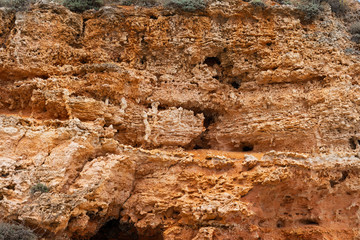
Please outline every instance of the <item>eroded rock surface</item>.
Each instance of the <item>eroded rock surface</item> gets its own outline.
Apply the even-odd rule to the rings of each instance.
[[[354,239],[357,234],[358,193],[359,158],[352,156],[327,155],[316,157],[303,154],[272,152],[265,154],[245,154],[207,150],[183,151],[145,150],[120,144],[107,134],[108,128],[103,129],[92,123],[82,123],[78,120],[64,121],[55,126],[23,119],[12,117],[2,117],[0,138],[14,151],[7,151],[7,157],[1,157],[1,213],[3,217],[13,220],[19,220],[41,229],[44,237],[55,236],[60,239],[72,238],[77,239],[89,238],[97,233],[101,226],[115,218],[125,223],[133,223],[137,234],[141,238],[156,236],[166,239],[259,239],[332,239],[337,238]],[[52,190],[47,193],[30,193],[30,187],[39,182],[44,183]]]
[[[359,57],[355,54],[358,46],[350,40],[347,23],[332,14],[328,5],[323,5],[324,11],[312,24],[304,24],[301,13],[295,7],[269,2],[267,9],[257,8],[246,2],[225,1],[211,3],[204,12],[185,13],[170,9],[111,6],[78,14],[56,5],[35,5],[26,11],[16,13],[0,8],[0,220],[20,222],[31,227],[44,239],[285,239],[359,239],[359,133]],[[39,182],[51,189],[44,193],[30,191]]]

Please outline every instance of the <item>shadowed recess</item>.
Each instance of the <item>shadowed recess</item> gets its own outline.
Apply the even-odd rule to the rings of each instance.
[[[124,222],[118,222],[120,221],[115,219],[109,221],[102,226],[95,236],[92,237],[91,240],[136,240],[140,239],[138,235],[137,231],[133,224]]]
[[[143,235],[139,234],[136,228],[132,223],[124,222],[118,221],[120,220],[113,219],[104,224],[99,230],[96,234],[96,235],[91,238],[91,240],[163,240],[162,233],[161,231],[150,232],[146,232],[149,234]]]
[[[219,58],[215,57],[207,57],[204,62],[204,64],[206,64],[211,67],[215,65],[215,64],[220,65],[221,65],[221,60],[220,62]]]

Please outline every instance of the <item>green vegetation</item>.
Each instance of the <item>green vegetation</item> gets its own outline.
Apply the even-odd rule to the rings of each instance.
[[[38,239],[36,235],[29,229],[24,226],[20,225],[5,223],[0,223],[0,240],[36,240]]]
[[[349,10],[348,6],[344,3],[344,0],[325,0],[331,7],[332,13],[333,11],[336,15],[341,16],[345,15]]]
[[[275,0],[276,2],[282,5],[292,5],[291,1],[287,0]]]
[[[344,16],[349,10],[349,8],[344,1],[345,0],[302,0],[298,5],[298,9],[301,10],[304,14],[304,18],[305,22],[310,22],[314,20],[317,16],[323,10],[321,6],[322,3],[325,2],[329,4],[331,8],[331,11],[335,13],[338,16]]]
[[[322,9],[321,10],[320,4],[314,1],[309,1],[311,2],[303,2],[299,5],[298,9],[302,11],[305,15],[304,18],[305,22],[309,22],[315,19],[315,17],[319,14]]]
[[[152,7],[162,5],[169,8],[177,9],[188,12],[192,12],[206,9],[207,4],[207,0],[52,0],[65,6],[74,12],[82,12],[91,9],[98,9],[106,3],[118,3],[129,6],[132,5],[146,7]],[[351,10],[343,0],[302,0],[298,1],[290,0],[273,0],[282,5],[288,5],[295,4],[300,11],[303,12],[303,19],[305,23],[313,21],[322,10],[321,3],[326,2],[331,6],[331,10],[338,16],[343,16]],[[26,9],[37,0],[0,0],[0,7],[8,7],[17,11]],[[253,6],[263,8],[267,7],[263,0],[242,0],[250,3]]]
[[[145,7],[151,7],[159,5],[159,2],[155,0],[125,0],[121,3],[124,5],[128,6],[133,5]]]
[[[259,7],[264,8],[266,7],[266,4],[261,0],[252,0],[250,3],[255,7]]]
[[[50,189],[45,185],[41,183],[39,183],[31,187],[30,192],[32,194],[36,193],[34,192],[39,192],[44,193],[49,192]]]
[[[356,22],[351,25],[349,30],[352,35],[352,38],[351,39],[353,42],[360,43],[360,22],[358,22],[360,21]]]
[[[72,11],[77,12],[82,12],[91,9],[98,9],[105,4],[103,2],[102,0],[65,0],[63,4]]]
[[[55,0],[55,2],[61,3],[72,11],[77,12],[82,12],[91,9],[99,9],[102,5],[103,7],[104,4],[103,0]],[[16,10],[16,11],[23,10],[27,9],[31,4],[35,2],[35,0],[0,0],[0,7],[7,7]]]
[[[11,8],[17,10],[22,10],[27,8],[32,2],[31,0],[0,0],[0,7],[6,7]]]
[[[360,34],[360,22],[356,22],[351,25],[349,30],[351,34]]]
[[[206,7],[206,2],[203,0],[167,0],[163,1],[159,0],[125,0],[121,3],[124,5],[133,5],[147,7],[151,7],[161,5],[163,5],[170,8],[178,9],[189,12],[193,12],[199,10],[204,10]]]
[[[204,0],[169,0],[171,1],[167,3],[166,6],[174,8],[184,10],[182,11],[193,12],[199,10],[203,10],[206,8],[206,4]]]

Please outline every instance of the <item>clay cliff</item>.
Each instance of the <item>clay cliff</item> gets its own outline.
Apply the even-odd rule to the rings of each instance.
[[[25,11],[16,12],[0,7],[0,221],[17,222],[32,228],[41,239],[262,239],[360,239],[359,225],[360,121],[360,80],[359,47],[348,32],[350,15],[342,19],[333,13],[327,3],[322,4],[323,11],[311,22],[304,21],[304,14],[292,5],[282,5],[269,1],[264,8],[240,1],[213,1],[203,11],[185,12],[160,6],[149,8],[113,4],[78,14],[56,4],[35,4]],[[48,191],[35,191],[36,184],[46,185]],[[351,3],[355,18],[358,5]]]

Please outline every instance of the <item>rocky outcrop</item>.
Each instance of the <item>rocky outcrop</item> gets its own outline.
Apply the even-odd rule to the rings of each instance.
[[[357,217],[350,212],[356,211],[357,187],[349,182],[358,161],[355,157],[336,160],[349,162],[340,168],[335,166],[336,162],[328,163],[331,157],[308,159],[303,156],[294,156],[283,154],[266,155],[250,167],[246,163],[247,158],[231,158],[209,153],[203,158],[184,155],[179,163],[165,170],[141,177],[141,173],[131,196],[123,207],[123,220],[135,222],[140,235],[159,233],[163,227],[167,230],[163,233],[164,239],[174,239],[185,236],[189,239],[205,238],[218,239],[234,238],[253,239],[262,238],[289,239],[325,239],[334,236],[343,236],[348,239],[353,239],[357,234],[354,228]],[[326,232],[323,226],[329,227]],[[318,183],[321,177],[322,184]]]
[[[163,9],[114,6],[102,8],[99,12],[89,12],[79,15],[59,6],[44,5],[16,14],[2,10],[3,20],[1,24],[3,46],[0,50],[2,93],[0,101],[2,110],[39,119],[66,119],[77,118],[83,121],[91,121],[102,118],[108,126],[112,125],[117,131],[116,136],[121,143],[147,147],[162,146],[173,146],[209,148],[238,151],[250,144],[255,151],[286,150],[305,152],[352,150],[351,138],[359,138],[356,130],[358,115],[357,91],[358,79],[357,56],[347,54],[354,46],[342,22],[332,16],[328,8],[316,23],[303,25],[295,7],[274,5],[262,10],[245,3],[224,2],[221,6],[212,3],[206,12],[184,13]],[[165,125],[164,129],[151,124],[153,111],[162,116]],[[166,133],[166,124],[179,125],[170,133]],[[178,118],[174,108],[184,108],[184,115]],[[165,141],[175,130],[180,138]],[[203,124],[197,114],[204,114],[205,120]]]
[[[56,126],[45,126],[46,122],[39,126],[32,122],[12,117],[2,117],[0,138],[9,146],[7,156],[1,158],[1,215],[9,220],[20,220],[38,228],[45,238],[54,236],[58,239],[78,239],[89,238],[97,233],[102,225],[106,225],[114,219],[120,219],[120,223],[134,223],[135,232],[140,238],[153,237],[160,239],[207,239],[234,239],[234,235],[241,239],[271,239],[318,239],[337,238],[354,239],[357,234],[358,189],[359,159],[353,156],[342,157],[330,155],[319,157],[312,157],[305,154],[270,152],[264,155],[223,152],[211,150],[182,151],[144,150],[122,145],[116,141],[104,130],[92,124],[87,124],[74,120],[63,122]],[[44,183],[52,190],[47,193],[30,193],[30,187],[39,182]],[[115,225],[108,232],[106,237],[122,228]]]
[[[360,134],[358,129],[360,113],[358,94],[360,67],[355,43],[351,42],[346,23],[331,13],[329,5],[323,4],[324,12],[312,23],[303,22],[301,12],[292,6],[268,2],[267,8],[257,8],[246,2],[230,1],[213,2],[204,11],[189,13],[160,7],[152,8],[129,7],[112,5],[78,14],[56,5],[33,5],[28,11],[16,12],[0,8],[0,220],[21,222],[31,227],[44,239],[295,239],[354,239],[358,238],[358,154]],[[51,189],[45,193],[30,191],[39,182]]]

